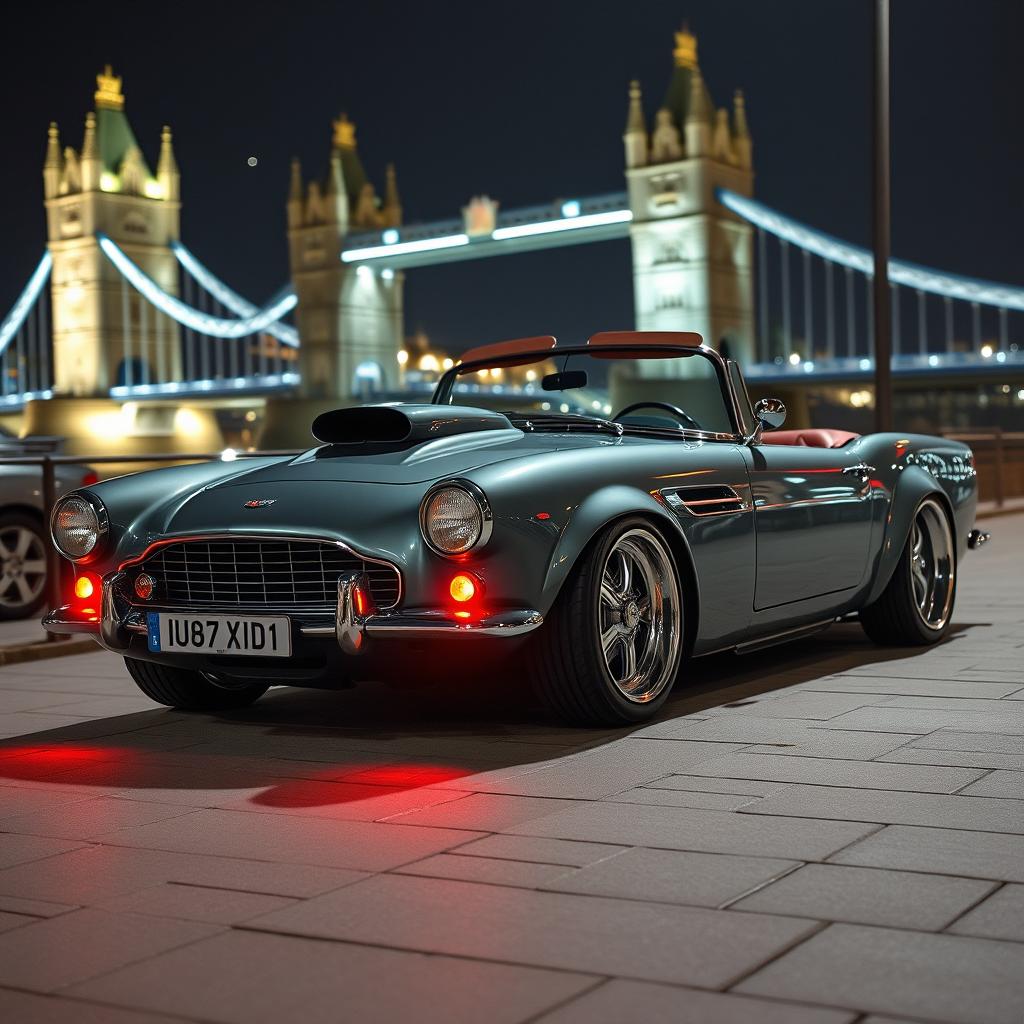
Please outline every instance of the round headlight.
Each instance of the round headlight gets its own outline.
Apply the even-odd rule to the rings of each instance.
[[[465,553],[485,542],[488,538],[491,524],[489,508],[481,492],[473,493],[464,485],[442,485],[427,495],[421,509],[421,523],[423,535],[430,546],[441,554],[454,555]]]
[[[77,560],[87,557],[95,548],[102,534],[104,527],[100,517],[100,512],[86,498],[76,495],[71,495],[59,501],[55,508],[51,523],[51,532],[54,545],[61,554],[70,559]]]

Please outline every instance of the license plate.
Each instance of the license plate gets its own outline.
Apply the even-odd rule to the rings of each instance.
[[[220,655],[240,655],[274,657],[288,657],[291,652],[291,637],[290,622],[287,617],[258,617],[147,612],[148,648],[152,652],[175,653],[200,653]]]

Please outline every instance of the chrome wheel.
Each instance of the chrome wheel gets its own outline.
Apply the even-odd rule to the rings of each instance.
[[[27,526],[21,525],[11,525],[0,530],[0,605],[12,612],[29,608],[38,600],[44,589],[46,580],[46,555],[42,537]]]
[[[933,499],[927,499],[922,503],[915,517],[911,535],[910,568],[912,591],[921,622],[931,630],[940,630],[946,625],[951,609],[955,585],[955,547],[949,521],[944,509]]]
[[[598,607],[600,638],[605,665],[617,690],[632,703],[644,703],[655,700],[671,682],[675,671],[681,638],[681,605],[679,588],[671,555],[659,537],[644,529],[634,529],[622,534],[609,552],[603,567]]]

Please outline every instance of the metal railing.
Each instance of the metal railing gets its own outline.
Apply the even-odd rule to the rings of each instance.
[[[77,465],[90,467],[139,465],[148,468],[154,468],[160,464],[179,464],[210,461],[230,461],[239,459],[293,456],[299,454],[299,450],[274,450],[269,451],[237,451],[229,460],[220,452],[129,455],[88,456],[76,455],[27,455],[0,457],[0,466],[9,465],[39,466],[42,479],[41,496],[46,559],[46,590],[49,607],[56,608],[64,603],[61,589],[65,563],[70,564],[58,553],[49,536],[49,523],[57,498],[57,467],[61,465]],[[51,641],[61,637],[49,633],[46,638]]]
[[[986,501],[991,500],[997,508],[1003,507],[1007,498],[1024,497],[1024,432],[1006,432],[1000,426],[965,431],[949,429],[941,431],[942,436],[968,444],[974,453],[975,467],[978,474],[979,498]]]

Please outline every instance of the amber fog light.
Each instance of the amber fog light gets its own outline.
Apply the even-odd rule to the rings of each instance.
[[[134,588],[136,595],[143,600],[148,600],[152,595],[156,586],[156,582],[153,577],[143,572],[135,579]]]
[[[471,601],[481,593],[482,587],[478,578],[468,572],[454,576],[451,580],[449,589],[451,597],[457,602],[462,603]]]

